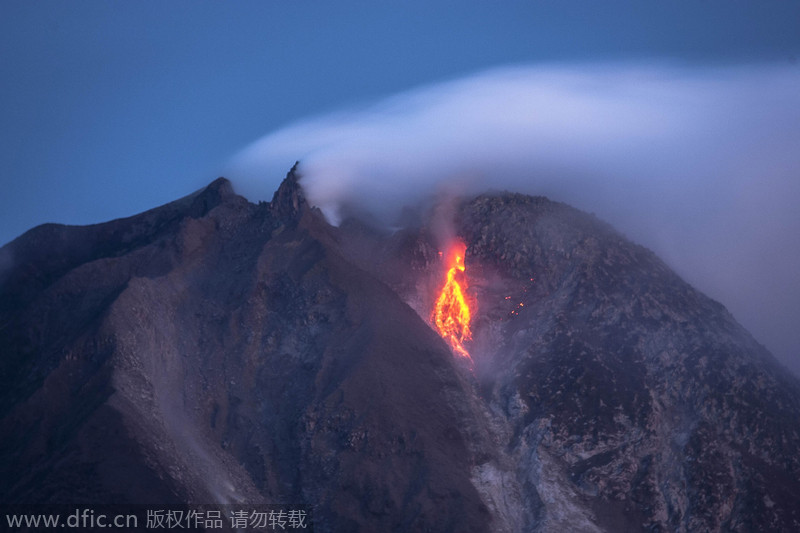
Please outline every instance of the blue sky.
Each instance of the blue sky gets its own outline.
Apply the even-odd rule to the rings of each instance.
[[[679,64],[701,71],[720,67],[767,64],[790,70],[800,68],[800,2],[780,1],[634,1],[624,2],[568,1],[444,2],[405,0],[401,2],[221,1],[4,1],[0,3],[0,177],[0,245],[43,222],[86,224],[131,215],[183,196],[229,171],[231,158],[255,140],[306,118],[375,102],[389,96],[507,66],[622,62]],[[676,251],[672,264],[695,284],[723,302],[772,350],[797,370],[800,338],[793,325],[800,313],[800,283],[790,268],[768,273],[765,265],[725,271],[724,283],[711,280],[716,264],[704,262],[696,247]],[[263,176],[263,189],[249,192],[268,200],[285,172],[274,169]],[[745,296],[733,291],[751,271],[771,280],[769,286],[756,285]],[[708,266],[709,274],[691,277],[697,266]],[[643,237],[641,241],[662,253],[669,253]],[[772,262],[793,263],[792,254]],[[749,305],[760,294],[763,300]]]
[[[83,1],[79,2],[6,0],[0,4],[0,157],[4,193],[0,197],[0,243],[5,243],[33,226],[45,222],[84,224],[129,215],[181,196],[223,173],[228,158],[251,140],[300,118],[500,65],[549,61],[664,58],[715,63],[767,60],[797,61],[800,45],[800,2],[433,2],[427,1],[377,2],[240,1],[232,2]]]

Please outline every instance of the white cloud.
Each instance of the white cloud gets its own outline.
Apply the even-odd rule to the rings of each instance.
[[[800,70],[795,66],[768,65],[702,69],[663,65],[524,66],[493,70],[459,80],[418,89],[363,108],[305,120],[259,139],[235,158],[231,176],[256,196],[260,179],[282,175],[297,160],[301,161],[303,184],[310,200],[334,220],[343,205],[354,204],[389,222],[405,206],[426,199],[442,188],[458,187],[465,193],[477,193],[490,188],[545,195],[598,214],[629,236],[659,253],[690,281],[728,306],[756,335],[799,372],[800,334],[792,324],[800,313],[800,278],[795,273],[800,251],[800,129]]]

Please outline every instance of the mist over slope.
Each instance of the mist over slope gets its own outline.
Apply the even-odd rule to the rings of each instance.
[[[793,319],[800,314],[800,282],[793,271],[800,258],[800,241],[794,237],[800,230],[800,179],[800,68],[796,65],[755,65],[716,67],[689,67],[666,62],[659,64],[615,64],[520,66],[498,69],[404,93],[373,104],[295,123],[254,142],[233,160],[230,175],[250,199],[268,196],[262,176],[276,175],[299,158],[309,199],[335,224],[349,208],[367,212],[392,225],[404,207],[430,203],[435,196],[499,189],[546,195],[599,215],[630,237],[654,250],[691,282],[723,302],[796,372],[800,372],[800,336]]]

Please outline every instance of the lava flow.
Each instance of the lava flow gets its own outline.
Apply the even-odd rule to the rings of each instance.
[[[438,332],[450,345],[456,353],[471,360],[470,355],[463,345],[465,341],[471,340],[472,336],[470,328],[471,313],[469,305],[465,297],[466,283],[464,257],[466,246],[463,242],[456,242],[450,249],[446,257],[448,267],[445,284],[441,290],[434,307],[431,319]]]

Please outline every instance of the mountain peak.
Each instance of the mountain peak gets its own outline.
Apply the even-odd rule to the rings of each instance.
[[[203,191],[218,193],[222,198],[227,198],[235,196],[231,182],[227,179],[223,177],[219,177],[210,183]]]
[[[275,216],[282,220],[295,220],[299,218],[306,206],[307,202],[301,186],[299,182],[300,176],[298,169],[299,163],[297,161],[289,171],[281,184],[274,194],[270,206],[271,210]]]
[[[210,210],[219,205],[236,197],[237,196],[229,180],[223,177],[219,177],[213,181],[207,186],[184,198],[167,205],[181,205],[182,202],[187,215],[195,217],[202,216]]]

